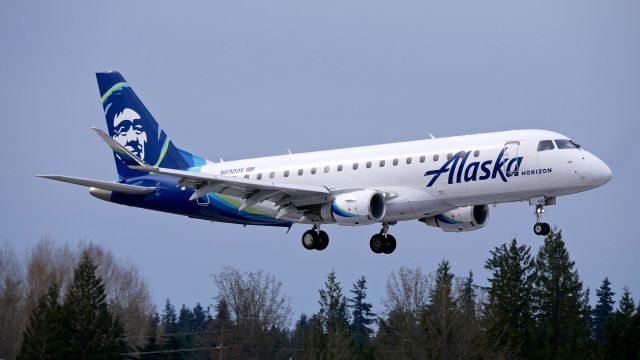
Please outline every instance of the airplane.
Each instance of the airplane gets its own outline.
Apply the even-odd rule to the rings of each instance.
[[[90,187],[89,193],[99,199],[119,204],[187,216],[192,218],[246,225],[291,227],[296,223],[312,225],[302,236],[302,245],[309,250],[323,250],[329,245],[329,235],[319,227],[329,224],[352,226],[378,224],[382,229],[371,237],[369,244],[374,253],[392,254],[396,248],[397,241],[389,232],[389,227],[401,221],[416,220],[450,233],[482,229],[489,221],[489,204],[528,201],[535,209],[534,233],[543,236],[550,233],[550,225],[541,220],[545,206],[556,204],[557,197],[581,192],[604,185],[612,178],[612,172],[604,162],[563,134],[544,130],[518,130],[438,138],[404,142],[228,161],[213,162],[177,147],[162,129],[119,72],[100,72],[96,75],[108,131],[92,128],[113,151],[119,180],[114,182],[55,175],[37,175],[44,178]]]

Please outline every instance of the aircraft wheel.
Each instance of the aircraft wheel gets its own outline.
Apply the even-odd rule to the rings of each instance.
[[[318,234],[318,240],[315,246],[315,249],[320,251],[326,249],[329,243],[329,238],[328,234],[324,231],[320,230]]]
[[[377,254],[381,253],[383,251],[385,240],[384,236],[380,234],[376,234],[371,237],[370,242],[370,247],[373,252]]]
[[[547,223],[543,223],[543,227],[544,227],[542,235],[546,236],[547,235],[551,232],[551,228],[549,224]]]
[[[302,240],[302,244],[307,250],[311,250],[315,249],[319,241],[319,237],[318,233],[314,230],[308,230],[303,233]]]
[[[389,234],[388,233],[385,240],[383,243],[383,250],[382,250],[385,254],[389,254],[393,253],[396,248],[397,243],[396,242],[396,238]]]
[[[545,236],[549,234],[551,229],[549,224],[547,223],[537,222],[534,226],[534,233],[537,235]]]

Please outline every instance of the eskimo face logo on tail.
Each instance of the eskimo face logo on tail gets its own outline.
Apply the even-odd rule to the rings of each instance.
[[[141,159],[145,160],[145,149],[147,142],[147,135],[144,130],[142,120],[139,114],[130,108],[125,108],[122,112],[114,114],[112,126],[113,126],[113,139],[120,144],[132,152]]]
[[[439,169],[427,171],[423,176],[433,176],[425,187],[431,187],[441,175],[448,173],[448,184],[467,182],[482,181],[490,179],[500,178],[503,182],[507,182],[509,177],[518,176],[518,171],[524,157],[517,157],[509,159],[504,157],[505,148],[503,148],[498,155],[495,161],[491,160],[471,162],[467,164],[471,152],[466,152],[460,151],[447,160]]]

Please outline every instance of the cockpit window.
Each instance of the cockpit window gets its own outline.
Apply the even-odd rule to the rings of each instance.
[[[551,150],[555,148],[553,142],[550,140],[543,140],[539,142],[538,149],[536,150],[540,151]]]
[[[557,139],[555,141],[558,149],[578,149],[580,148],[577,144],[570,140],[566,139]]]

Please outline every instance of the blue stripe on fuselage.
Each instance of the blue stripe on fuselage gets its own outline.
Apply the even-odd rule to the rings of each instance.
[[[234,207],[218,201],[212,201],[206,206],[199,205],[195,200],[188,201],[193,191],[189,189],[183,190],[177,187],[177,181],[175,177],[157,174],[150,174],[140,177],[127,179],[127,184],[133,185],[158,187],[158,191],[143,195],[131,195],[114,192],[111,198],[112,202],[124,205],[137,207],[209,220],[223,222],[252,225],[277,226],[290,227],[292,223],[287,221],[278,220],[272,217],[241,211]]]

